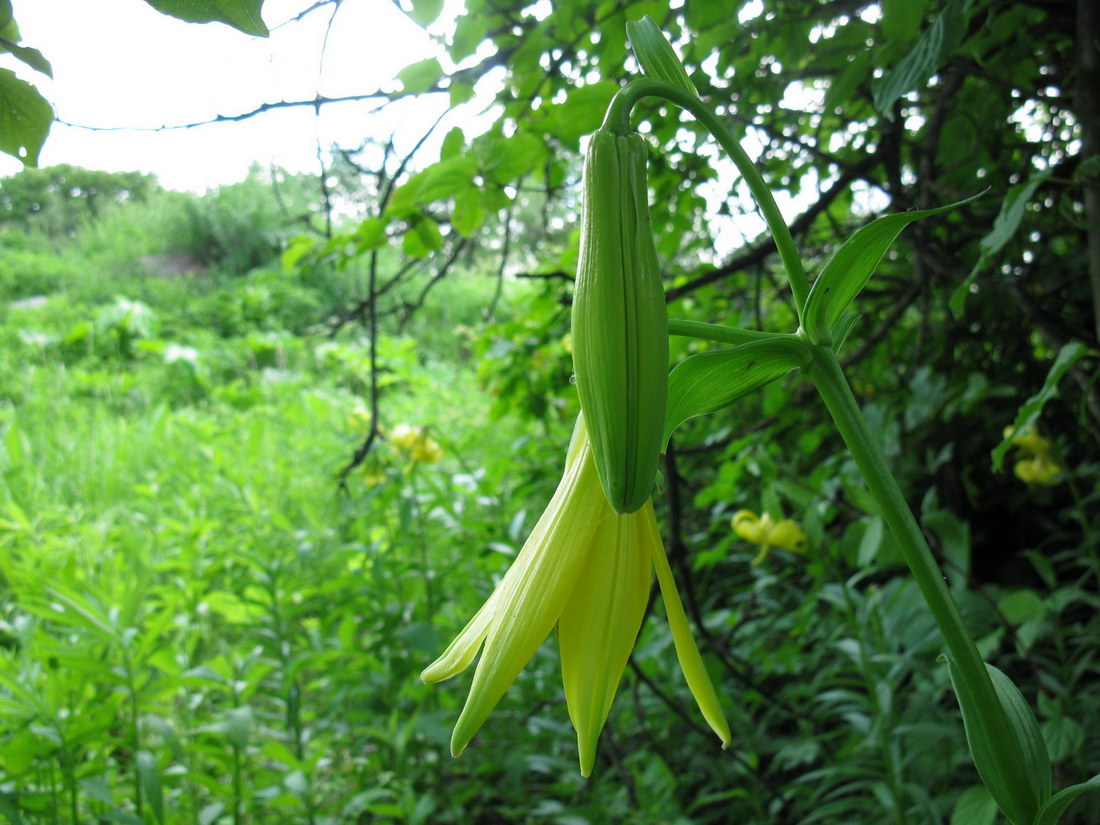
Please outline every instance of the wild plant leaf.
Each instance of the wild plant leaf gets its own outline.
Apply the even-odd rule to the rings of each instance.
[[[804,316],[806,330],[815,342],[827,342],[832,329],[851,302],[867,282],[891,244],[906,226],[917,220],[953,209],[974,199],[976,195],[962,201],[931,209],[903,213],[882,217],[861,228],[848,238],[826,263],[811,288],[807,299]]]
[[[212,22],[223,22],[245,33],[260,36],[267,36],[269,32],[261,17],[261,11],[264,0],[145,0],[149,5],[161,12],[189,22],[201,23]]]
[[[1026,208],[1036,189],[1050,178],[1050,171],[1043,171],[1031,177],[1028,181],[1011,187],[1006,194],[991,230],[979,243],[980,257],[966,278],[953,292],[949,300],[949,308],[957,316],[961,313],[967,295],[978,274],[989,262],[1015,235],[1023,218]]]
[[[808,348],[798,340],[778,336],[774,339],[744,344],[729,350],[700,353],[689,357],[674,368],[669,377],[668,402],[663,445],[680,425],[691,418],[718,410],[806,364],[810,358]]]
[[[999,471],[1003,466],[1005,456],[1010,447],[1015,434],[1024,432],[1037,421],[1045,404],[1056,394],[1059,381],[1076,362],[1089,351],[1080,341],[1071,341],[1063,346],[1056,357],[1039,391],[1030,397],[1018,410],[1012,426],[1007,430],[1007,434],[991,453],[994,471]]]
[[[1090,791],[1100,791],[1100,774],[1086,781],[1066,788],[1053,795],[1042,807],[1034,819],[1034,825],[1056,825],[1063,814],[1070,804],[1083,794]]]
[[[1045,742],[1035,716],[1018,689],[1006,675],[991,665],[985,664],[1003,710],[1011,738],[1010,753],[992,740],[979,722],[977,701],[955,665],[948,659],[949,673],[962,713],[967,741],[978,772],[994,800],[1014,825],[1029,825],[1042,805],[1051,797],[1051,765]],[[1021,773],[1027,780],[1022,783],[1012,777],[1016,773]]]
[[[985,787],[981,785],[976,785],[968,789],[960,796],[952,810],[950,825],[994,825],[998,811],[997,805]]]
[[[920,38],[913,48],[894,68],[872,82],[875,108],[892,120],[894,102],[905,93],[921,87],[952,55],[965,37],[970,13],[970,0],[950,0],[945,10]]]
[[[38,49],[13,43],[0,44],[0,52],[6,51],[30,67],[52,78],[52,65]]]
[[[54,113],[51,106],[34,87],[21,79],[8,69],[0,69],[0,150],[21,160],[25,166],[37,166],[39,154],[54,119]]]
[[[158,823],[164,823],[164,807],[163,788],[159,770],[155,756],[147,750],[139,750],[136,755],[136,769],[143,793]]]

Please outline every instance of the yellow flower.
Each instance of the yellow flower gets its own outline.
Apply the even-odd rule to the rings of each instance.
[[[1051,441],[1040,435],[1036,427],[1032,425],[1019,434],[1014,436],[1014,429],[1010,426],[1004,430],[1003,436],[1011,439],[1011,443],[1016,446],[1025,457],[1016,462],[1014,470],[1016,477],[1032,486],[1049,486],[1057,483],[1056,478],[1063,470],[1051,455]]]
[[[414,428],[406,424],[398,424],[388,436],[391,443],[415,462],[432,463],[442,460],[443,452],[438,443],[429,437],[425,428]]]
[[[482,649],[468,697],[452,734],[451,749],[455,757],[463,751],[496,704],[556,624],[568,713],[577,733],[581,773],[587,777],[593,768],[596,745],[642,622],[655,568],[679,663],[705,720],[728,747],[732,736],[687,623],[657,527],[652,501],[630,515],[615,515],[604,496],[594,464],[587,432],[580,417],[569,447],[564,474],[551,501],[501,583],[441,657],[420,675],[425,682],[440,682],[465,670]]]
[[[1014,470],[1016,476],[1021,480],[1030,485],[1041,486],[1048,486],[1053,484],[1056,476],[1061,473],[1062,469],[1049,455],[1040,454],[1033,457],[1017,461]]]
[[[1034,426],[1027,427],[1022,433],[1015,435],[1012,426],[1006,428],[1003,434],[1005,438],[1011,437],[1011,443],[1030,455],[1048,455],[1051,447],[1049,439],[1042,437]]]
[[[752,566],[758,566],[766,559],[772,547],[779,547],[797,554],[805,554],[808,550],[808,538],[795,521],[786,518],[776,523],[767,512],[761,517],[748,510],[740,510],[734,516],[731,523],[733,531],[741,538],[761,546],[761,550],[751,562]]]

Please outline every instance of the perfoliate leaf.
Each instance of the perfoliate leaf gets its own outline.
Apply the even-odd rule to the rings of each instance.
[[[811,356],[807,345],[792,338],[776,336],[775,339],[743,344],[729,350],[701,353],[691,356],[676,366],[669,377],[668,400],[665,428],[662,443],[667,444],[669,437],[680,425],[691,418],[721,409],[765,385],[808,363]]]
[[[27,166],[37,166],[39,154],[54,118],[52,107],[34,87],[19,78],[10,70],[0,68],[0,150],[19,159]]]
[[[944,12],[924,33],[913,48],[894,69],[872,82],[875,108],[889,119],[893,116],[893,104],[902,95],[921,86],[950,58],[965,36],[970,12],[970,0],[950,0]]]
[[[949,210],[973,200],[976,196],[938,208],[909,212],[882,217],[861,228],[848,238],[826,263],[812,286],[807,299],[804,315],[804,327],[814,343],[827,343],[833,327],[850,303],[865,285],[891,244],[907,225],[919,219]]]
[[[1019,691],[1006,675],[991,665],[986,666],[1004,713],[1011,739],[1007,750],[997,746],[979,722],[976,700],[954,664],[948,659],[949,671],[962,712],[967,741],[976,767],[991,796],[1014,825],[1031,825],[1036,814],[1051,795],[1051,766],[1045,742],[1033,713]],[[1022,784],[1008,775],[1010,768],[1018,768],[1028,781]]]
[[[1050,368],[1041,389],[1033,395],[1019,408],[1012,426],[1002,440],[991,453],[994,470],[1000,471],[1013,437],[1028,430],[1038,418],[1046,402],[1055,395],[1058,383],[1067,370],[1089,350],[1080,342],[1073,340],[1062,347]]]
[[[657,25],[647,16],[643,16],[640,20],[626,23],[626,30],[633,49],[646,74],[653,78],[673,84],[694,97],[698,97],[698,92],[671,46]]]
[[[145,0],[149,5],[161,12],[189,22],[203,23],[208,22],[223,22],[245,33],[260,36],[267,36],[269,32],[261,17],[261,10],[264,0]]]
[[[1100,790],[1100,774],[1086,781],[1066,788],[1053,795],[1042,807],[1035,818],[1034,825],[1056,825],[1061,816],[1068,807],[1077,797],[1086,792]]]

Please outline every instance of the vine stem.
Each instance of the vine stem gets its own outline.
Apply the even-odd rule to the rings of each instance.
[[[966,626],[919,526],[871,433],[847,382],[833,348],[823,345],[814,347],[814,359],[804,371],[816,386],[832,418],[854,459],[896,540],[900,551],[942,633],[959,681],[975,700],[975,720],[1000,763],[998,769],[1011,787],[1027,788],[1030,784],[1025,767],[1016,756],[1018,749],[1006,714],[990,678],[988,670]]]
[[[673,103],[690,112],[714,137],[731,158],[748,186],[759,207],[776,245],[790,284],[796,312],[801,323],[803,310],[809,290],[808,281],[790,231],[764,179],[725,122],[699,98],[670,83],[658,79],[645,78],[631,81],[618,91],[609,105],[602,128],[621,134],[630,132],[629,117],[632,106],[644,97],[658,97]]]

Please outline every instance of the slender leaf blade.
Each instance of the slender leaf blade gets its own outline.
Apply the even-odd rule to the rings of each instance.
[[[810,290],[805,309],[805,327],[812,340],[819,343],[827,342],[833,326],[851,302],[867,282],[889,247],[905,227],[917,220],[953,209],[980,196],[976,195],[962,201],[935,208],[884,216],[861,228],[848,238],[826,263]]]
[[[1042,807],[1035,818],[1034,825],[1055,825],[1068,807],[1073,802],[1082,794],[1089,791],[1100,791],[1100,775],[1096,775],[1085,782],[1068,787],[1053,795]]]
[[[1058,385],[1065,373],[1089,350],[1080,341],[1070,341],[1062,347],[1051,366],[1040,390],[1029,398],[1018,410],[1013,424],[1006,435],[991,453],[994,471],[999,471],[1002,467],[1014,435],[1025,432],[1039,417],[1045,404],[1056,394]]]
[[[723,408],[808,362],[810,355],[808,348],[799,341],[778,338],[740,345],[729,350],[701,353],[691,356],[676,366],[669,377],[668,403],[663,445],[680,425],[691,418]]]

